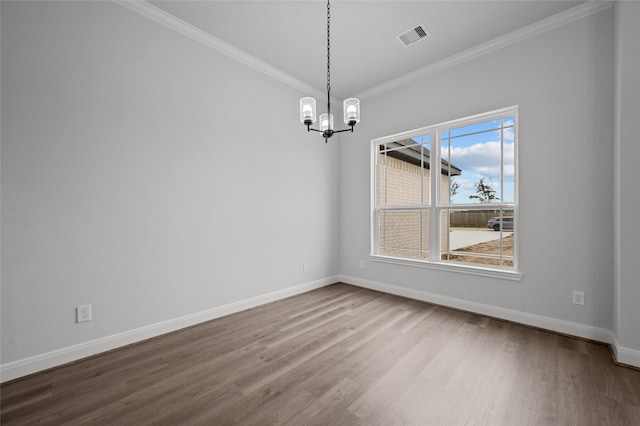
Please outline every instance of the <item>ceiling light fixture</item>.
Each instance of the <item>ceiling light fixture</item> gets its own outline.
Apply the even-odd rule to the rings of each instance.
[[[325,139],[325,142],[336,133],[348,131],[354,132],[354,127],[360,120],[360,101],[356,98],[349,98],[344,101],[343,106],[344,122],[351,128],[340,130],[335,130],[333,116],[331,113],[330,90],[331,92],[330,77],[330,1],[327,1],[327,113],[320,115],[320,129],[310,128],[316,121],[316,100],[312,97],[304,97],[300,99],[300,119],[303,124],[307,126],[307,131],[313,131],[320,132]]]

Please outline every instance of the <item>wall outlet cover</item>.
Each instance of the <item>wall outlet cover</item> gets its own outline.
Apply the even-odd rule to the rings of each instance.
[[[76,309],[76,322],[79,323],[89,321],[91,321],[92,318],[91,305],[81,305],[83,306],[78,306]]]
[[[584,305],[584,292],[582,291],[573,291],[572,294],[572,303],[578,305]]]

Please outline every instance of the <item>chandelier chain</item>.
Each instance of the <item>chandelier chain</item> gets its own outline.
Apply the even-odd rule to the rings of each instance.
[[[330,0],[328,0],[327,5],[327,100],[328,110],[327,112],[330,116],[330,92],[331,88],[330,81]]]
[[[327,20],[327,77],[327,107],[326,114],[320,114],[320,128],[312,128],[311,125],[316,122],[316,100],[312,97],[305,97],[300,100],[300,121],[307,127],[307,131],[321,132],[326,142],[336,133],[349,132],[353,132],[356,124],[360,121],[359,116],[359,100],[355,98],[346,99],[343,104],[344,110],[344,122],[350,127],[342,130],[337,130],[334,128],[333,119],[331,112],[331,9],[330,0],[327,0],[326,18]]]

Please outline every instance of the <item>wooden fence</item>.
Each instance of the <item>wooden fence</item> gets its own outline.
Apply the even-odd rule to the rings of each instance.
[[[496,217],[500,215],[499,210],[473,210],[469,211],[455,211],[450,214],[450,227],[486,227],[488,222],[492,217]],[[514,212],[510,211],[503,211],[503,216],[512,216]]]

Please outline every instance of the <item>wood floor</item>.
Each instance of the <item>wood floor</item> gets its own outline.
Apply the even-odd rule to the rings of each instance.
[[[137,424],[190,424],[394,425],[640,425],[640,371],[614,365],[607,346],[342,284],[338,284],[229,316],[1,386],[1,424],[27,424],[130,425]]]

